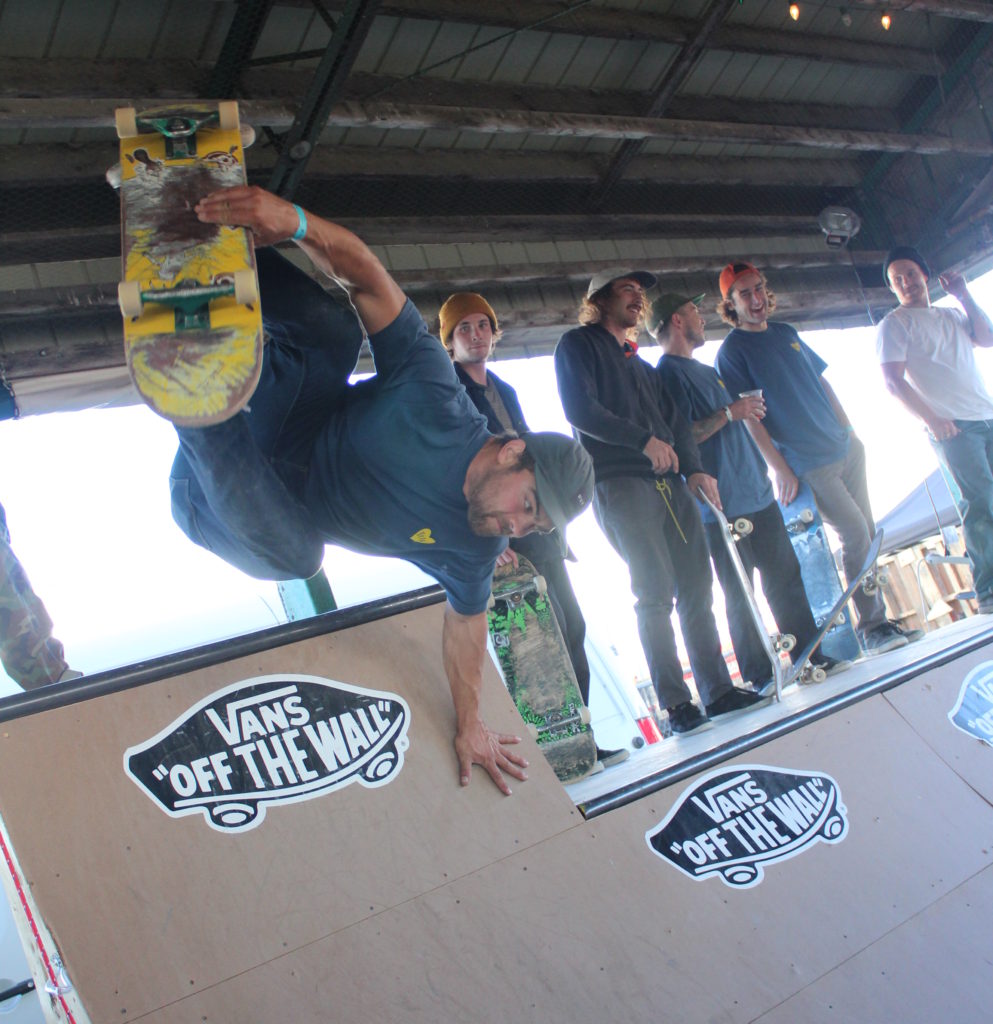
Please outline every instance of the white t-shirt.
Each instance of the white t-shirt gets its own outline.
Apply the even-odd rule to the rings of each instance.
[[[978,420],[993,419],[993,400],[976,366],[967,317],[961,310],[942,307],[901,307],[888,313],[878,327],[876,345],[879,363],[903,362],[911,384],[939,416],[954,420]]]

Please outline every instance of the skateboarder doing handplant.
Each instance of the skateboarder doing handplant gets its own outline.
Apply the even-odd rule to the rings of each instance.
[[[654,368],[637,355],[636,337],[648,306],[644,290],[655,285],[655,276],[643,270],[620,274],[606,272],[592,278],[580,314],[581,326],[563,334],[553,356],[564,413],[593,459],[596,476],[594,511],[608,539],[628,565],[636,606],[639,634],[659,700],[675,733],[687,734],[709,726],[708,720],[748,710],[769,700],[733,686],[727,670],[712,610],[712,573],[699,512],[690,494],[700,487],[720,507],[716,481],[704,471],[689,424],[675,406]],[[674,599],[695,682],[707,714],[700,711],[684,681],[671,621]]]
[[[886,315],[877,330],[877,352],[887,389],[926,425],[935,446],[941,451],[967,504],[963,524],[967,548],[974,565],[974,582],[980,613],[993,613],[993,399],[976,365],[973,348],[993,346],[993,324],[972,298],[962,274],[952,273],[938,278],[946,292],[957,300],[962,309],[931,306],[928,284],[930,269],[921,254],[911,247],[900,246],[889,252],[883,267],[884,279],[899,301],[899,307]]]
[[[822,376],[827,364],[801,340],[793,326],[768,319],[775,308],[775,297],[767,288],[765,277],[751,264],[743,261],[727,264],[720,276],[721,301],[716,310],[732,328],[718,352],[714,365],[731,394],[762,388],[767,413],[762,422],[748,421],[747,426],[776,477],[779,500],[785,505],[796,497],[800,478],[809,485],[823,519],[833,527],[841,540],[843,564],[847,578],[856,578],[876,531],[867,486],[865,451],[832,387]],[[888,620],[880,591],[869,594],[859,587],[854,596],[862,643],[867,653],[876,654],[907,644],[909,638],[898,625]]]
[[[745,424],[749,421],[759,421],[766,415],[762,395],[733,397],[715,369],[696,359],[694,353],[705,344],[705,323],[698,306],[703,296],[689,297],[668,292],[654,300],[646,326],[665,352],[656,369],[679,409],[690,423],[705,471],[716,479],[726,519],[749,518],[753,532],[738,539],[737,550],[750,579],[758,568],[764,593],[781,632],[795,636],[794,656],[801,654],[817,631],[803,585],[800,568],[772,490],[766,465]],[[715,571],[725,595],[728,624],[742,679],[751,682],[759,692],[769,692],[775,686],[770,663],[749,612],[748,602],[722,537],[725,527],[701,501],[700,510]],[[828,672],[843,665],[818,651],[810,662]]]
[[[463,786],[469,783],[472,764],[481,764],[504,794],[511,791],[504,775],[524,780],[527,761],[513,749],[518,737],[490,732],[481,719],[479,699],[487,636],[486,610],[495,560],[511,536],[563,528],[591,501],[592,473],[589,458],[573,440],[550,432],[509,439],[490,436],[484,418],[472,407],[442,346],[431,336],[416,309],[368,247],[353,234],[257,187],[242,186],[210,194],[195,207],[201,221],[247,226],[259,248],[292,238],[318,269],[345,286],[358,315],[336,302],[322,287],[272,250],[257,252],[264,323],[269,336],[260,383],[247,409],[216,427],[179,429],[180,447],[173,469],[173,515],[190,538],[255,578],[307,578],[320,569],[325,543],[409,560],[437,579],[447,592],[442,641],[443,661],[456,711],[455,747]],[[348,381],[363,341],[359,320],[368,334],[377,372],[373,378],[351,385]]]
[[[456,373],[474,405],[487,420],[488,428],[494,434],[514,433],[520,436],[529,431],[516,391],[512,386],[488,369],[487,364],[500,335],[496,314],[485,298],[477,293],[460,292],[449,296],[439,312],[439,336],[452,358]],[[496,561],[514,560],[514,551],[528,559],[545,579],[553,608],[562,633],[584,705],[589,705],[590,669],[584,647],[586,624],[566,569],[561,538],[554,534],[533,533],[524,537],[511,539],[507,550]],[[628,750],[604,750],[597,747],[597,760],[605,768],[628,759]]]

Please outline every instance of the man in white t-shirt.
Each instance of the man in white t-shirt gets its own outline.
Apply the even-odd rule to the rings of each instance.
[[[953,273],[938,277],[943,289],[960,303],[961,309],[932,307],[928,290],[929,268],[920,254],[911,247],[897,247],[888,254],[883,267],[883,276],[901,304],[884,318],[877,331],[877,353],[888,390],[925,423],[936,446],[940,449],[967,504],[964,519],[965,540],[974,566],[974,582],[981,613],[993,613],[993,400],[974,361],[973,346],[993,347],[993,325],[972,297],[961,274]]]

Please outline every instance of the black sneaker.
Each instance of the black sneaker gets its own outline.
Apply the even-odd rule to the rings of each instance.
[[[898,633],[906,638],[909,644],[915,642],[925,636],[925,631],[921,629],[909,628],[902,626],[892,620],[887,620],[892,628]]]
[[[753,682],[751,684],[754,692],[760,696],[765,697],[775,692],[776,686],[776,682],[774,676],[759,683]]]
[[[765,696],[733,687],[731,689],[706,707],[707,716],[711,719],[720,718],[724,719],[771,703],[772,695]]]
[[[907,637],[888,621],[885,621],[878,626],[862,634],[862,641],[867,655],[874,656],[907,645],[908,641]]]
[[[630,755],[629,751],[625,748],[613,750],[605,750],[597,747],[597,762],[604,768],[608,768],[620,763],[628,759]]]
[[[687,701],[668,710],[668,718],[673,734],[688,735],[712,727],[712,723],[707,718],[692,701]]]

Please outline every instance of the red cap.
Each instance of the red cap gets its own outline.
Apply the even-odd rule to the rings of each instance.
[[[734,285],[740,277],[750,272],[758,273],[757,268],[750,263],[742,261],[728,264],[720,274],[719,285],[723,300],[727,298],[729,293]]]

